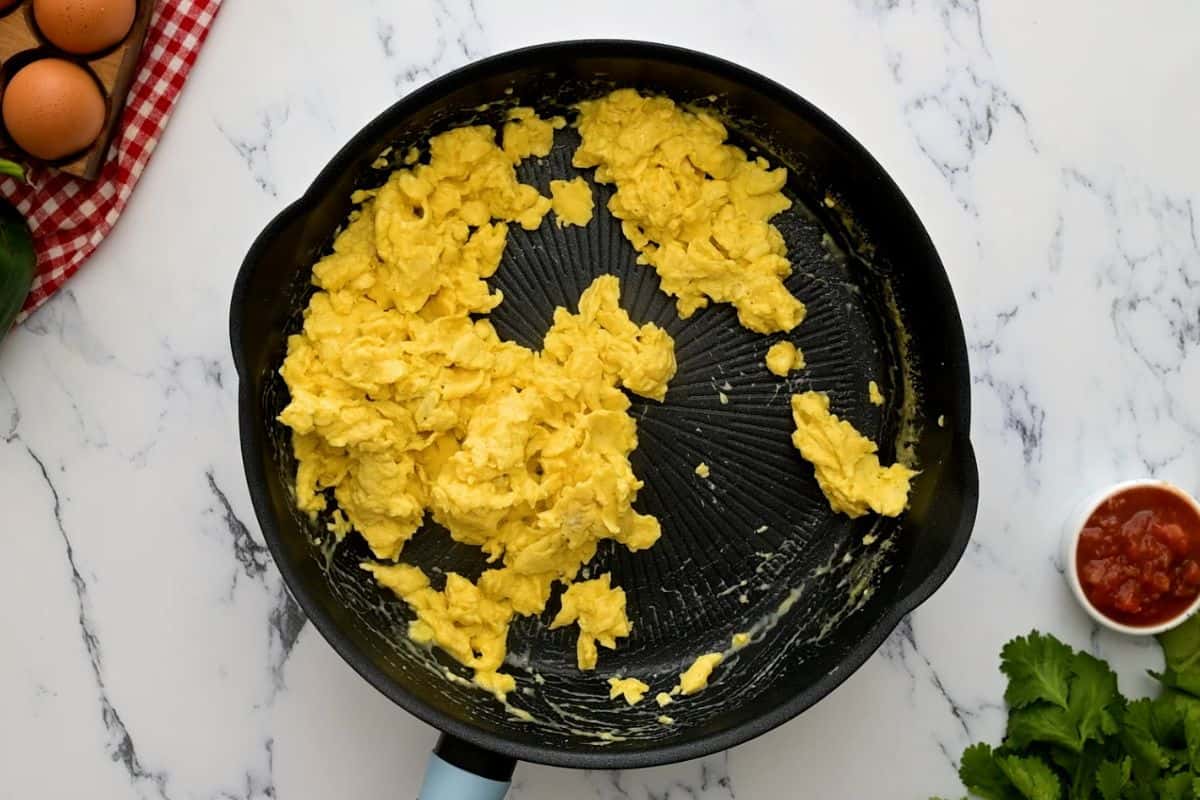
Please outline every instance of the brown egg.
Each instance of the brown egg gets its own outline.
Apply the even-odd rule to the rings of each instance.
[[[136,0],[34,0],[33,5],[34,18],[39,30],[54,45],[72,54],[89,54],[104,50],[120,42],[126,35],[132,26],[136,12]]]
[[[17,71],[5,87],[0,112],[9,135],[20,148],[31,155],[44,160],[55,160],[83,151],[95,141],[102,131],[106,114],[106,105],[98,85],[90,73],[78,65],[61,59],[48,58],[35,61]]]

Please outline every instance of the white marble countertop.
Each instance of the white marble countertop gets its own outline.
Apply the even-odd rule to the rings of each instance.
[[[912,200],[947,265],[964,317],[973,366],[973,436],[981,468],[981,499],[974,541],[955,574],[846,685],[799,719],[727,754],[654,770],[588,774],[533,766],[518,768],[513,798],[717,798],[958,796],[954,765],[968,741],[999,738],[1003,720],[998,652],[1005,639],[1036,626],[1115,661],[1128,695],[1149,690],[1141,669],[1157,664],[1157,647],[1099,632],[1069,598],[1056,561],[1057,525],[1071,497],[1114,480],[1150,474],[1200,490],[1200,160],[1195,145],[1200,123],[1200,7],[1191,2],[896,0],[814,2],[610,2],[576,13],[560,2],[247,0],[224,7],[164,138],[116,231],[68,287],[0,346],[0,466],[5,564],[0,585],[0,797],[413,798],[434,731],[391,705],[352,672],[301,618],[271,564],[249,506],[236,439],[235,382],[226,333],[229,290],[245,249],[268,219],[303,190],[337,146],[397,97],[468,60],[529,43],[577,37],[647,38],[685,45],[738,61],[794,88],[842,123],[876,155]]]

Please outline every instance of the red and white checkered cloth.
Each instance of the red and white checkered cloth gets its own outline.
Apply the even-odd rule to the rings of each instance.
[[[32,231],[39,270],[18,321],[22,320],[55,293],[82,265],[113,227],[124,208],[157,143],[220,6],[220,0],[161,0],[155,8],[117,132],[97,179],[91,181],[37,166],[30,167],[27,184],[8,178],[0,181],[0,195],[8,199],[26,218]]]

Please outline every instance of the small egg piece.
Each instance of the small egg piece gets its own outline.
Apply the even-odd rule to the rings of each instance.
[[[777,376],[784,377],[793,370],[800,369],[806,365],[803,353],[792,343],[788,341],[780,341],[770,347],[767,353],[765,360],[769,371]]]
[[[99,52],[117,44],[130,32],[136,13],[136,0],[33,0],[33,13],[38,29],[54,45],[72,54],[87,54]]]
[[[877,406],[882,406],[885,401],[884,397],[876,382],[872,380],[868,385],[868,396],[871,403]]]
[[[87,70],[71,62],[60,59],[47,58],[35,61],[18,70],[5,88],[0,110],[7,132],[15,144],[30,155],[45,160],[52,161],[83,151],[95,141],[102,131],[106,114],[105,101],[96,82]]]

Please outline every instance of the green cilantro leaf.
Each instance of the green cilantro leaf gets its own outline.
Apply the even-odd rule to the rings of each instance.
[[[1132,758],[1135,771],[1139,776],[1153,776],[1169,765],[1169,760],[1156,738],[1153,717],[1153,701],[1145,698],[1129,703],[1124,712],[1120,740],[1125,749]]]
[[[1200,615],[1195,615],[1173,629],[1158,635],[1158,640],[1163,650],[1164,658],[1167,668],[1181,674],[1200,669]]]
[[[1188,765],[1193,773],[1200,774],[1200,709],[1192,707],[1183,712],[1185,740],[1188,757]]]
[[[1004,646],[1001,652],[1001,671],[1010,679],[1004,698],[1011,708],[1021,708],[1037,701],[1044,701],[1066,709],[1067,705],[1072,664],[1072,649],[1051,636],[1042,635],[1035,630],[1026,637],[1013,639]]]
[[[1185,716],[1190,713],[1196,712],[1200,712],[1200,697],[1196,697],[1189,694],[1171,689],[1165,689],[1156,701],[1173,704],[1180,714]]]
[[[1069,708],[1076,721],[1079,739],[1084,742],[1090,739],[1099,740],[1104,736],[1116,733],[1118,726],[1110,708],[1118,703],[1117,679],[1115,674],[1106,663],[1086,653],[1074,653],[1072,661],[1072,679],[1069,692]]]
[[[1061,783],[1052,769],[1041,758],[1030,756],[1003,755],[994,757],[995,763],[1025,800],[1061,800]]]
[[[1191,800],[1192,796],[1193,780],[1192,776],[1186,773],[1178,773],[1161,778],[1155,782],[1155,796],[1161,800]]]
[[[1065,649],[1070,678],[1065,705],[1060,706],[1054,701],[1030,700],[1010,711],[1007,745],[1016,750],[1021,750],[1036,742],[1060,746],[1074,753],[1080,753],[1088,741],[1102,741],[1104,737],[1118,732],[1118,723],[1112,711],[1123,703],[1117,690],[1116,676],[1106,663],[1086,653],[1076,653],[1052,638],[1031,635],[1028,640],[1013,640],[1017,642],[1037,641],[1035,649],[1056,663],[1064,661],[1059,647]],[[1029,647],[1016,648],[1017,654],[1027,653]],[[1028,664],[1021,669],[1029,673]],[[1018,694],[1030,694],[1025,689]],[[1057,645],[1046,645],[1049,640]],[[1016,684],[1010,682],[1010,689]]]
[[[1101,763],[1096,772],[1096,787],[1101,796],[1102,800],[1120,800],[1123,789],[1130,782],[1132,765],[1130,757],[1126,756],[1120,762],[1106,761]]]
[[[1171,759],[1182,762],[1187,760],[1186,748],[1187,744],[1184,721],[1188,706],[1176,702],[1172,697],[1163,695],[1151,702],[1151,731],[1164,753]]]
[[[1140,783],[1134,781],[1127,785],[1123,796],[1123,800],[1160,800],[1157,794],[1157,783],[1152,783],[1148,782]]]
[[[967,748],[963,754],[959,770],[959,777],[970,792],[986,800],[1017,800],[1020,796],[998,764],[990,746],[986,744],[980,743]]]
[[[1183,693],[1195,698],[1200,698],[1200,669],[1193,669],[1181,672],[1168,667],[1161,673],[1148,671],[1150,675],[1160,682],[1165,687]]]
[[[1079,753],[1082,748],[1076,722],[1069,711],[1043,703],[1040,703],[1010,711],[1005,746],[1014,751],[1024,750],[1034,743],[1043,743],[1061,746],[1074,753]]]

